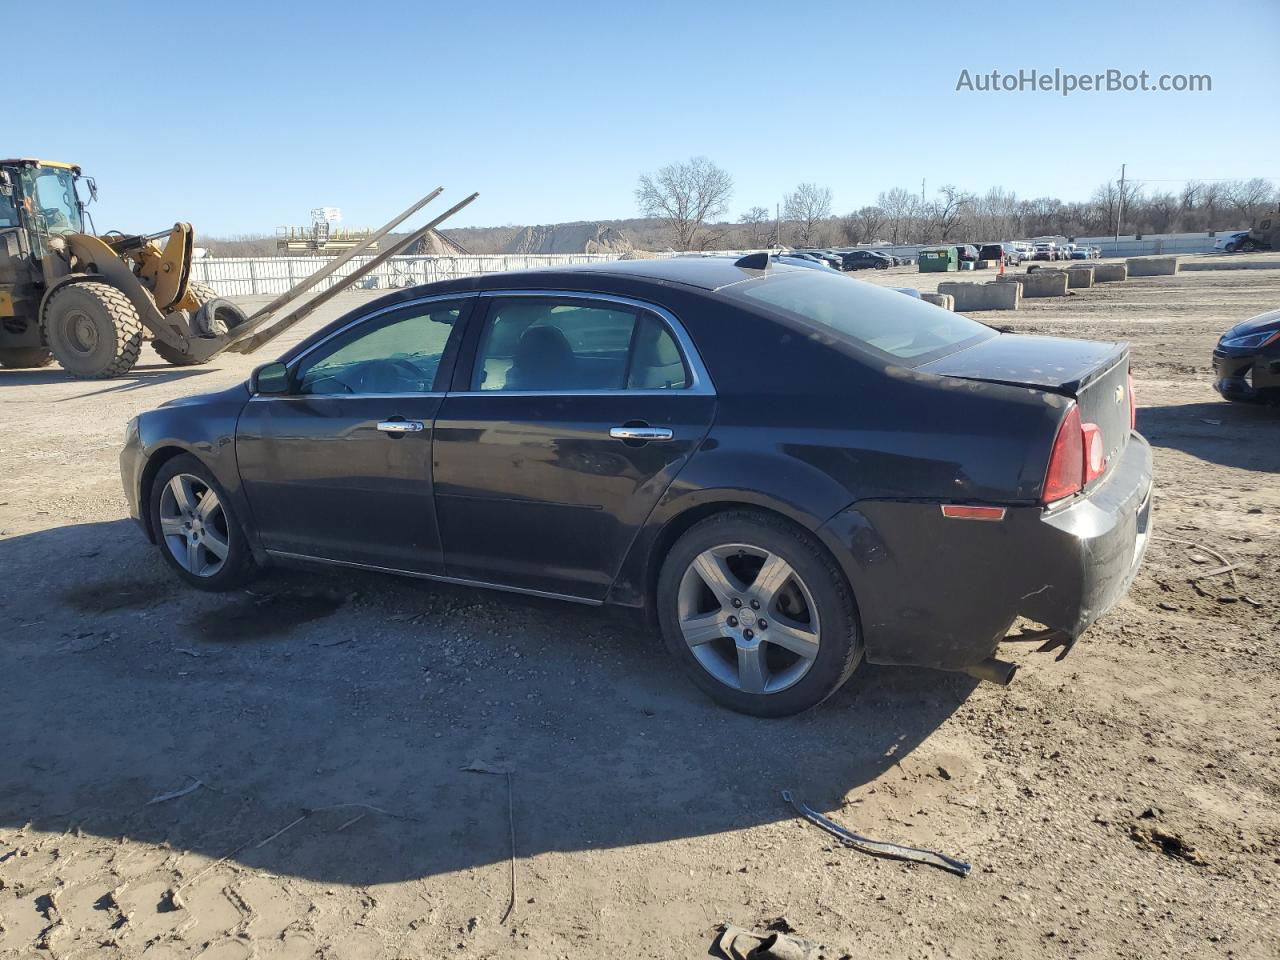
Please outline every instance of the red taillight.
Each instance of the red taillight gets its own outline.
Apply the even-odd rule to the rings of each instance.
[[[1134,383],[1131,370],[1128,375],[1128,389],[1129,403],[1130,425],[1130,430],[1136,430],[1136,402],[1134,392]]]
[[[1084,463],[1084,449],[1082,441],[1080,416],[1077,405],[1072,403],[1059,428],[1050,456],[1041,499],[1041,503],[1048,504],[1077,493],[1083,487]]]
[[[1046,472],[1041,501],[1045,504],[1051,504],[1079,492],[1086,485],[1104,472],[1106,467],[1105,444],[1101,429],[1097,424],[1081,422],[1078,405],[1072,403],[1063,419],[1054,442]]]

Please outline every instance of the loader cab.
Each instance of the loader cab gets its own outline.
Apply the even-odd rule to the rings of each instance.
[[[77,191],[80,169],[74,165],[26,159],[0,161],[0,229],[17,228],[25,231],[29,255],[38,262],[49,250],[49,241],[56,237],[84,232],[84,205]]]
[[[39,231],[50,237],[83,232],[83,208],[76,190],[77,171],[73,168],[61,166],[43,165],[24,170],[23,175],[26,180],[25,195],[32,198],[31,203],[33,218]]]

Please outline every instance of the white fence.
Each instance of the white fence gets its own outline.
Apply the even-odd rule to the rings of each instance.
[[[357,283],[355,288],[385,290],[411,286],[460,277],[512,270],[540,268],[618,259],[616,255],[588,254],[562,255],[505,255],[405,256],[391,258]],[[333,259],[323,257],[262,257],[258,258],[204,258],[193,261],[192,280],[209,284],[221,296],[277,295],[283,293]],[[320,291],[328,288],[369,262],[373,257],[357,257],[313,289]]]
[[[1102,257],[1129,257],[1149,255],[1193,254],[1214,252],[1214,242],[1225,234],[1236,232],[1230,230],[1213,233],[1144,235],[1140,238],[1135,236],[1079,237],[1070,238],[1075,244],[1100,247]],[[860,245],[858,249],[870,249],[899,256],[917,257],[919,249],[947,245],[943,243],[919,245]],[[948,243],[966,242],[959,240],[953,240]]]
[[[1214,235],[1202,234],[1145,235],[1141,238],[1121,236],[1118,240],[1112,237],[1075,238],[1075,243],[1100,247],[1104,257],[1129,257],[1151,255],[1194,254],[1213,252],[1215,242],[1225,233],[1230,233],[1235,231],[1219,231]]]
[[[356,289],[388,290],[467,276],[514,270],[543,268],[620,259],[617,254],[529,254],[519,255],[400,256],[389,259],[356,285]],[[206,258],[193,261],[193,280],[210,284],[220,296],[280,295],[331,260],[323,257],[261,257],[257,258]],[[1230,230],[1215,233],[1179,234],[1136,237],[1076,237],[1075,243],[1100,247],[1104,257],[1212,253],[1214,241]],[[314,289],[324,290],[370,261],[373,257],[357,257]],[[915,259],[920,249],[929,245],[861,246],[857,249],[870,249]],[[707,251],[708,255],[740,255],[754,251]],[[660,257],[680,255],[668,252],[650,255]]]

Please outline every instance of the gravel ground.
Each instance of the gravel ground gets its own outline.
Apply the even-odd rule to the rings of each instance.
[[[1210,388],[1210,347],[1227,325],[1278,305],[1280,270],[1243,270],[1136,279],[981,317],[1018,331],[1133,341],[1140,428],[1154,443],[1158,476],[1154,542],[1132,592],[1061,662],[1012,643],[1006,655],[1024,667],[1008,689],[934,671],[865,667],[823,708],[782,722],[742,717],[714,707],[674,673],[641,621],[608,611],[356,573],[272,572],[247,591],[218,597],[182,589],[127,517],[115,463],[126,419],[169,398],[235,383],[261,358],[223,357],[203,368],[169,368],[149,351],[131,376],[112,382],[73,382],[56,370],[0,372],[0,957],[36,957],[703,957],[720,923],[760,928],[781,917],[830,957],[1275,957],[1280,915],[1277,628],[1280,624],[1280,416],[1220,402]],[[785,787],[848,826],[873,837],[939,849],[975,865],[968,879],[851,852],[795,818],[779,797]],[[899,267],[864,279],[930,289],[938,278]],[[1218,553],[1239,565],[1233,573],[1195,579],[1220,564]],[[467,772],[475,760],[511,775]],[[339,298],[344,311],[368,295]]]

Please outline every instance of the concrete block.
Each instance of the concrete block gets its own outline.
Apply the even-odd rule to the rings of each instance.
[[[980,259],[975,262],[975,268],[980,270],[984,269],[988,269],[990,266],[990,261],[984,259]]]
[[[1068,268],[1067,272],[1068,278],[1068,286],[1072,289],[1092,287],[1095,281],[1095,268],[1092,266],[1077,266]]]
[[[949,310],[955,310],[954,297],[948,294],[932,293],[921,293],[921,299],[936,306]]]
[[[1122,281],[1128,278],[1128,269],[1126,263],[1106,263],[1094,265],[1094,283]]]
[[[1021,284],[994,281],[985,283],[947,282],[939,284],[939,293],[952,296],[954,300],[954,310],[961,312],[967,312],[987,310],[1017,310],[1022,296]]]
[[[1127,258],[1128,277],[1165,276],[1174,275],[1178,272],[1179,258],[1175,256],[1167,257],[1145,257]]]
[[[997,282],[1016,283],[1022,287],[1022,295],[1026,298],[1040,298],[1066,296],[1069,282],[1068,274],[1063,271],[1043,269],[1021,275],[1007,274]]]
[[[1221,270],[1243,270],[1280,269],[1280,260],[1266,260],[1237,261],[1225,260],[1203,260],[1194,262],[1180,263],[1179,272],[1192,271]]]

